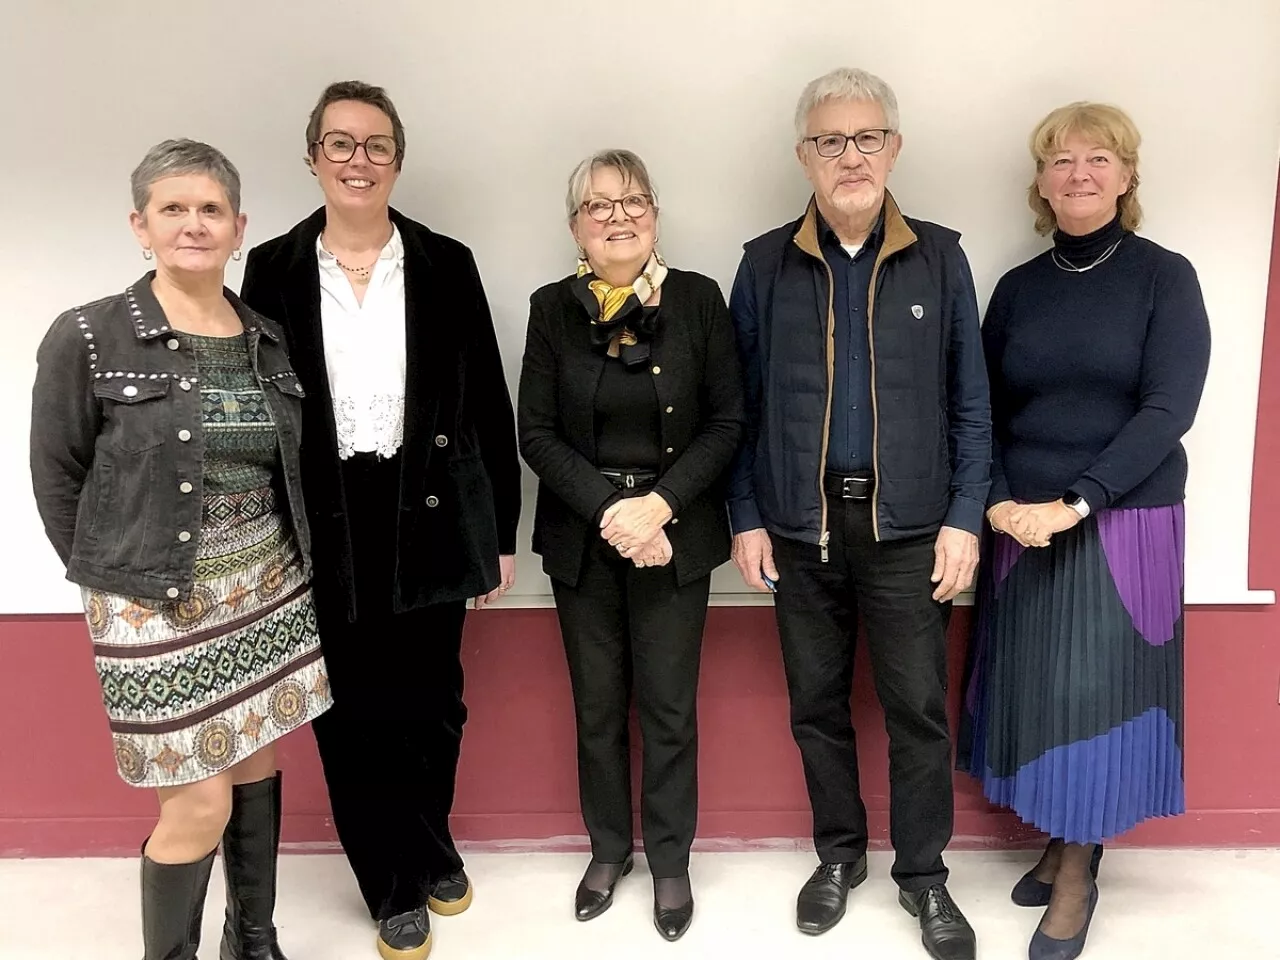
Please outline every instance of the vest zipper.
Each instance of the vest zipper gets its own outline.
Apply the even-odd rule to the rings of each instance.
[[[833,299],[834,295],[834,278],[833,273],[824,256],[820,258],[826,272],[828,281],[827,330],[824,346],[827,372],[826,399],[826,408],[823,423],[823,432],[817,482],[821,507],[820,558],[822,563],[829,563],[829,550],[830,532],[828,528],[828,507],[824,483],[824,473],[829,451],[830,437],[830,420],[833,402],[834,380],[834,329],[835,325]]]
[[[876,297],[876,287],[880,266],[884,259],[883,244],[881,253],[873,267],[873,272],[870,280],[868,296],[868,351],[870,363],[870,390],[873,418],[873,467],[872,514],[873,538],[877,543],[881,540],[878,519],[878,502],[880,469],[878,457],[879,453],[879,422],[876,383],[876,352],[874,342],[874,308]]]

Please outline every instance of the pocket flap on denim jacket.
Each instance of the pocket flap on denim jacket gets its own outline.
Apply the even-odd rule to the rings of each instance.
[[[306,397],[305,392],[294,371],[288,370],[260,378],[264,384],[268,383],[273,385],[285,395],[300,397]]]
[[[129,404],[162,398],[168,394],[171,381],[167,379],[162,380],[115,378],[95,382],[93,388],[95,397],[121,403]]]

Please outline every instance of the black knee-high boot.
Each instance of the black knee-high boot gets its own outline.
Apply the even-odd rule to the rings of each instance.
[[[273,777],[253,783],[234,786],[231,814],[221,842],[227,889],[224,933],[220,950],[220,960],[286,960],[278,945],[273,918],[276,896],[276,878],[281,812],[280,786],[281,776],[278,771]]]
[[[205,898],[214,858],[213,851],[196,863],[178,864],[160,864],[143,855],[141,865],[142,918],[145,960],[194,960],[199,944]]]

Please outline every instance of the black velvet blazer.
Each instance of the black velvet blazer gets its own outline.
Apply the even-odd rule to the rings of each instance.
[[[514,554],[521,501],[521,478],[512,407],[490,312],[473,256],[467,247],[391,210],[405,249],[406,388],[394,607],[399,611],[486,594],[499,584],[499,555]],[[345,600],[348,617],[355,617],[351,542],[322,333],[317,242],[326,222],[323,207],[286,234],[253,249],[248,255],[241,295],[245,303],[284,326],[296,371],[307,395],[303,406],[302,477],[312,532],[317,599],[322,608],[333,609],[333,600]]]

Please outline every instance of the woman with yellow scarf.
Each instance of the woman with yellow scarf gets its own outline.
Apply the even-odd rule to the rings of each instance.
[[[540,481],[533,544],[553,585],[575,702],[581,803],[593,857],[574,898],[576,918],[589,921],[611,906],[615,883],[634,868],[628,713],[634,683],[644,749],[641,808],[645,856],[654,881],[654,923],[667,941],[680,938],[692,920],[693,902],[688,870],[697,817],[697,682],[711,571],[729,558],[730,538],[722,483],[745,429],[741,376],[730,317],[720,287],[708,277],[667,267],[657,250],[657,194],[643,162],[631,151],[610,150],[586,158],[571,175],[566,205],[569,227],[580,253],[576,273],[533,293],[518,403],[520,450]]]

